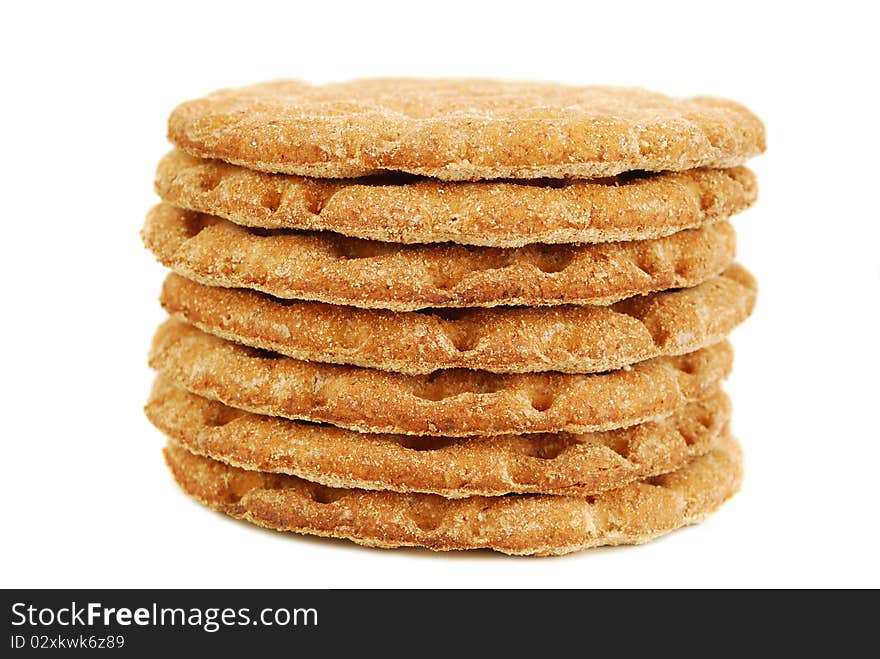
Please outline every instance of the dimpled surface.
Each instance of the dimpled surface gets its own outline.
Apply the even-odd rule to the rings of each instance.
[[[682,230],[724,220],[750,206],[758,196],[756,178],[747,168],[704,169],[586,180],[549,180],[458,183],[391,175],[361,179],[332,180],[263,173],[219,161],[199,159],[175,150],[164,157],[156,170],[155,188],[163,200],[184,209],[219,216],[241,225],[263,228],[329,231],[352,237],[398,243],[450,242],[483,246],[516,247],[528,244],[589,243],[657,238]]]
[[[756,282],[744,268],[735,264],[718,276],[694,287],[631,298],[610,306],[563,306],[548,308],[501,307],[482,309],[400,312],[277,299],[255,291],[206,286],[173,274],[166,279],[160,302],[170,314],[216,336],[304,360],[354,365],[417,375],[450,368],[470,368],[502,373],[557,371],[575,373],[604,372],[658,356],[688,353],[720,341],[752,312],[756,297]]]
[[[430,307],[485,307],[508,305],[609,304],[625,298],[660,290],[698,285],[721,272],[733,262],[736,245],[734,229],[728,222],[721,222],[651,240],[585,245],[535,245],[506,249],[447,244],[403,245],[348,238],[335,234],[249,229],[221,219],[160,204],[147,215],[141,238],[161,263],[188,278],[208,285],[254,289],[280,298],[313,300],[335,304],[406,311]]]
[[[208,458],[197,456],[170,442],[165,450],[166,462],[183,490],[202,504],[231,516],[277,530],[348,539],[363,545],[378,547],[420,546],[435,550],[490,549],[514,555],[557,555],[602,545],[640,544],[681,527],[702,521],[739,489],[742,477],[742,455],[737,441],[725,434],[708,453],[693,460],[679,470],[589,497],[519,495],[449,499],[434,495],[331,488],[292,476],[243,470]]]
[[[569,431],[590,432],[628,426],[669,415],[687,403],[701,399],[728,375],[732,362],[732,351],[727,341],[678,357],[661,357],[608,373],[579,375],[557,373],[499,374],[460,369],[439,371],[427,376],[412,376],[357,367],[306,362],[227,342],[179,321],[169,320],[156,331],[150,356],[150,365],[182,388],[233,407],[267,415],[327,423],[360,431],[419,435],[460,436]]]
[[[329,486],[407,492],[429,492],[452,498],[476,495],[496,496],[511,493],[539,493],[563,495],[590,495],[680,468],[687,461],[709,451],[730,418],[730,402],[720,390],[710,393],[702,400],[686,405],[665,419],[607,432],[579,434],[568,433],[500,436],[475,439],[443,437],[428,439],[399,435],[358,433],[323,424],[311,424],[245,412],[187,392],[159,375],[145,410],[152,424],[189,451],[246,469],[294,475]]]

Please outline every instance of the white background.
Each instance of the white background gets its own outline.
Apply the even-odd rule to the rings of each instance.
[[[865,2],[807,3],[542,2],[266,3],[252,1],[231,3],[73,3],[4,5],[0,38],[2,54],[2,243],[3,533],[0,587],[305,587],[880,586],[878,571],[878,312],[880,285],[878,190],[877,21]],[[679,95],[718,94],[746,103],[767,122],[769,150],[752,164],[761,181],[761,201],[738,219],[741,260],[758,276],[761,287],[757,312],[734,336],[738,357],[729,388],[735,403],[735,430],[748,452],[744,491],[705,524],[643,547],[593,551],[555,559],[514,559],[491,555],[437,555],[417,550],[383,551],[262,531],[209,512],[188,500],[168,476],[159,451],[164,441],[141,414],[152,376],[144,364],[152,331],[163,317],[156,300],[163,273],[137,237],[144,213],[153,203],[153,166],[167,149],[164,119],[175,104],[213,89],[283,76],[326,81],[364,75],[463,75],[640,85]]]

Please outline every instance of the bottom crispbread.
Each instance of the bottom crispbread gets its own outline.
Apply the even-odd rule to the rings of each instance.
[[[559,555],[599,545],[640,544],[678,528],[700,522],[739,489],[742,473],[742,456],[738,442],[726,433],[709,453],[695,459],[677,471],[591,497],[567,497],[543,495],[517,495],[447,499],[437,495],[354,490],[327,487],[292,476],[248,471],[191,453],[172,442],[164,449],[168,466],[184,491],[206,506],[264,527],[285,531],[348,539],[363,545],[378,547],[422,546],[432,550],[490,549],[513,555]]]

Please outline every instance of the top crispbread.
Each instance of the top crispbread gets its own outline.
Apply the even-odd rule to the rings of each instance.
[[[679,99],[640,89],[481,80],[370,79],[318,86],[296,81],[274,81],[236,89],[226,89],[179,105],[169,117],[168,138],[184,151],[200,157],[215,158],[257,170],[330,178],[361,176],[388,171],[401,171],[449,180],[590,177],[611,176],[631,170],[678,171],[700,167],[733,167],[765,150],[764,128],[759,119],[744,107],[728,100],[702,97]]]
[[[399,243],[452,242],[480,246],[517,247],[533,243],[547,244],[650,239],[726,219],[752,204],[758,195],[755,176],[745,167],[721,170],[703,169],[647,175],[632,175],[593,180],[463,183],[390,176],[350,180],[327,180],[258,172],[219,161],[198,159],[176,150],[166,155],[157,167],[155,186],[163,200],[185,209],[219,216],[241,225],[261,228],[329,231],[352,237]]]

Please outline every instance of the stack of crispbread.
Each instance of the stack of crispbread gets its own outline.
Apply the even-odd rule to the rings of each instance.
[[[729,433],[730,403],[720,387],[733,362],[726,335],[752,312],[757,287],[749,272],[734,262],[735,234],[727,220],[756,200],[756,179],[741,163],[764,150],[764,126],[746,108],[715,98],[676,99],[643,90],[466,80],[370,80],[323,86],[284,81],[218,92],[175,108],[168,123],[175,149],[160,162],[155,185],[163,201],[149,213],[142,235],[146,246],[171,270],[160,298],[171,317],[156,333],[149,363],[159,372],[147,409],[148,418],[169,438],[165,459],[182,489],[209,507],[269,528],[345,538],[373,547],[422,546],[438,550],[487,548],[513,554],[559,554],[603,544],[639,543],[706,517],[740,487],[741,450]]]

